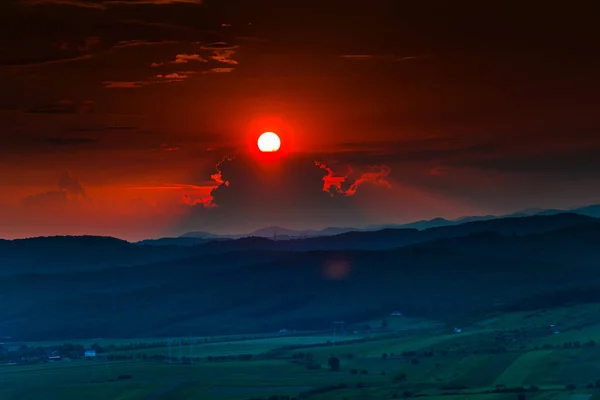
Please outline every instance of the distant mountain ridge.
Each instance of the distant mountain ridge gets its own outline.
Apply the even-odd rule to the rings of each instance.
[[[297,238],[334,235],[351,231],[358,230],[358,229],[350,227],[330,227],[319,230],[307,229],[309,230],[301,230],[289,229],[277,226],[271,226],[269,227],[261,228],[245,234],[226,234],[220,235],[207,232],[189,232],[179,236],[179,238],[200,238],[204,239],[215,238],[222,238],[237,239],[247,237],[262,237],[275,239],[283,237],[287,239],[292,238]]]
[[[161,261],[171,261],[195,257],[236,252],[257,251],[294,252],[364,250],[375,251],[393,249],[443,239],[454,238],[489,232],[505,235],[523,235],[545,232],[572,227],[581,227],[597,224],[599,219],[572,213],[562,213],[557,215],[506,218],[469,222],[420,230],[413,228],[394,229],[390,228],[372,231],[353,231],[332,235],[280,240],[256,236],[237,239],[213,239],[189,238],[163,239],[138,243],[132,243],[112,238],[87,236],[79,237],[47,237],[6,241],[0,241],[0,276],[35,273],[59,273],[134,266]],[[182,239],[187,244],[181,245]]]
[[[247,237],[263,237],[278,240],[286,240],[298,238],[321,236],[330,236],[355,231],[373,231],[385,229],[414,229],[423,230],[431,228],[458,225],[463,223],[515,217],[523,217],[540,215],[545,216],[567,213],[572,213],[596,218],[600,218],[600,204],[562,210],[558,209],[548,209],[534,208],[522,210],[514,213],[504,215],[466,216],[451,220],[439,217],[429,220],[423,220],[402,224],[386,224],[370,225],[362,228],[350,227],[330,227],[319,230],[297,230],[274,226],[258,229],[249,233],[242,234],[220,235],[207,232],[189,232],[179,236],[180,238],[213,239],[220,238],[237,239]],[[177,238],[167,238],[172,239],[171,243],[175,243]],[[188,241],[188,245],[192,243],[197,244],[192,241]],[[150,243],[150,241],[143,241]]]

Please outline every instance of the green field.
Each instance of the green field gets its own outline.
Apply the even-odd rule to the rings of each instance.
[[[594,323],[593,316],[596,305],[541,311],[534,313],[514,313],[495,316],[468,327],[456,335],[450,327],[440,328],[439,324],[422,322],[413,325],[414,331],[403,331],[404,327],[412,325],[399,319],[393,322],[398,336],[393,338],[375,334],[344,336],[346,340],[369,339],[359,343],[339,342],[341,336],[321,335],[275,336],[244,340],[240,337],[194,338],[190,347],[189,338],[181,338],[183,345],[175,343],[170,347],[172,356],[191,356],[196,360],[190,365],[151,359],[153,355],[169,356],[169,348],[165,346],[140,349],[123,349],[118,347],[134,343],[164,342],[165,339],[104,339],[96,341],[103,346],[116,346],[97,359],[0,366],[0,400],[25,399],[95,399],[146,400],[213,399],[248,400],[283,395],[306,398],[340,400],[408,398],[418,395],[434,400],[478,399],[483,400],[516,400],[517,393],[499,393],[497,389],[536,386],[538,390],[525,393],[528,400],[575,400],[574,394],[590,394],[597,398],[600,388],[585,388],[600,378],[600,345],[562,345],[566,342],[600,340],[600,324]],[[315,364],[321,364],[321,369],[310,369],[303,365],[299,353],[310,352]],[[341,372],[330,371],[328,365],[330,354],[340,358]],[[107,361],[106,354],[124,355],[132,358],[122,361]],[[563,329],[558,335],[546,328],[550,321]],[[252,353],[253,360],[239,361],[233,356]],[[212,361],[212,357],[231,356],[225,360]],[[30,344],[36,346],[59,344],[50,342]],[[328,386],[338,386],[328,391],[318,390]],[[121,375],[129,375],[130,379],[117,379]],[[94,341],[80,341],[87,346]],[[148,359],[140,359],[143,352]]]

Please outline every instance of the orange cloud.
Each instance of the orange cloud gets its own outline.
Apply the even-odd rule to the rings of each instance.
[[[159,79],[164,79],[174,81],[181,81],[185,79],[189,78],[189,75],[177,73],[172,73],[170,74],[163,75],[161,74],[157,75],[158,80]]]
[[[220,167],[224,162],[231,161],[235,158],[232,156],[225,156],[221,161],[216,164],[216,172],[210,175],[211,179],[216,183],[211,189],[210,195],[197,199],[193,199],[186,193],[182,198],[181,203],[191,206],[201,205],[207,208],[215,208],[219,206],[214,202],[214,198],[212,195],[213,190],[217,188],[222,185],[229,186],[229,181],[223,180],[222,171]]]
[[[174,63],[188,63],[189,61],[208,62],[198,54],[177,54]]]
[[[181,203],[190,206],[194,206],[201,205],[205,207],[206,208],[216,208],[217,206],[213,201],[213,197],[211,196],[205,197],[198,199],[192,199],[188,194],[184,194],[181,200]]]
[[[161,150],[166,151],[179,151],[180,149],[180,147],[174,146],[170,146],[165,143],[162,143],[160,147]]]
[[[236,69],[232,68],[212,68],[212,69],[208,71],[204,71],[203,73],[229,73],[234,71]]]
[[[387,188],[391,188],[391,184],[389,182],[386,178],[391,173],[391,168],[387,166],[381,165],[383,166],[376,166],[370,167],[371,171],[363,173],[346,191],[345,194],[351,196],[355,194],[359,186],[366,182],[370,182]]]
[[[212,55],[209,58],[220,63],[228,64],[233,65],[237,65],[238,63],[237,61],[232,59],[231,57],[237,52],[233,49],[219,49],[214,51]]]
[[[328,174],[323,177],[323,191],[330,193],[332,196],[336,193],[347,196],[352,196],[356,194],[359,186],[366,182],[370,182],[374,184],[388,188],[392,188],[387,178],[391,172],[391,167],[383,165],[369,167],[369,171],[361,173],[357,179],[351,178],[354,173],[353,169],[348,165],[348,171],[343,175],[337,174],[326,164],[315,160],[315,165],[325,170]]]
[[[177,54],[175,60],[167,62],[169,64],[185,64],[191,61],[195,61],[205,63],[208,61],[198,54],[188,54],[182,53],[184,54]],[[156,68],[165,65],[165,62],[153,62],[150,67]]]

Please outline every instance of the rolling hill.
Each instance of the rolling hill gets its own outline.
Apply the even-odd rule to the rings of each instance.
[[[600,254],[600,224],[591,219],[575,226],[571,215],[524,218],[516,223],[511,219],[475,224],[475,228],[462,228],[451,236],[445,230],[456,227],[437,228],[428,234],[431,240],[389,249],[274,252],[261,249],[200,256],[117,268],[48,274],[22,275],[5,278],[0,283],[5,300],[0,307],[0,331],[7,335],[27,339],[83,337],[124,337],[185,334],[191,331],[197,334],[218,334],[275,331],[283,327],[294,329],[328,329],[332,320],[362,321],[398,308],[406,315],[449,321],[473,313],[488,312],[496,308],[499,300],[506,304],[536,304],[549,300],[548,293],[569,291],[562,301],[573,301],[580,290],[587,295],[583,301],[590,301],[590,286],[600,285],[600,276],[596,273]],[[419,231],[376,231],[371,243],[390,237],[388,243],[398,243],[397,235],[413,235]],[[517,227],[522,230],[519,235],[512,234]]]

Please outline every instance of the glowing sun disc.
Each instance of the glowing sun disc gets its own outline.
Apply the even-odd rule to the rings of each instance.
[[[279,137],[276,133],[272,132],[266,132],[262,133],[258,139],[258,147],[261,152],[274,152],[278,151],[281,145],[281,142]]]

